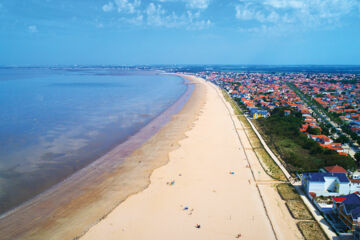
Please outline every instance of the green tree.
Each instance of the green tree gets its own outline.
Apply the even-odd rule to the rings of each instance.
[[[321,134],[321,130],[318,128],[310,128],[312,127],[308,128],[307,132],[310,134],[315,135],[320,135]]]
[[[356,161],[359,162],[360,162],[360,152],[357,152],[354,157],[355,157]]]
[[[336,142],[344,144],[345,143],[349,143],[350,142],[349,138],[342,134],[343,135],[341,135],[334,141]]]

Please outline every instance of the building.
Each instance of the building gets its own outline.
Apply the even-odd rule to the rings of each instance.
[[[253,108],[250,109],[250,115],[254,118],[252,119],[257,119],[263,117],[265,118],[269,116],[270,115],[268,111],[266,110],[259,109]]]
[[[338,216],[342,221],[348,228],[350,230],[355,230],[355,226],[359,226],[360,220],[360,198],[358,194],[354,193],[353,193],[346,196],[345,195],[345,200],[342,201],[338,206],[335,211]]]
[[[360,240],[360,226],[355,226],[355,228],[353,234],[353,240]]]
[[[304,189],[307,194],[312,194],[318,196],[333,196],[346,195],[350,193],[350,186],[351,184],[345,173],[314,172],[314,173],[311,172],[307,173],[303,173],[302,180],[302,185]]]
[[[360,192],[360,179],[350,179],[351,184],[350,187],[350,192],[352,193],[356,192]]]
[[[315,141],[321,143],[319,144],[324,144],[324,145],[332,143],[332,141],[328,136],[324,135],[310,135],[311,138]]]
[[[322,169],[321,170],[322,172],[335,173],[343,173],[347,174],[348,173],[343,167],[336,165],[332,166],[329,166],[325,167]]]

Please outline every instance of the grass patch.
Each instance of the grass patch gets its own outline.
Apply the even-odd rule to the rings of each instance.
[[[300,198],[300,197],[296,191],[296,189],[291,185],[287,183],[281,183],[283,184],[278,184],[277,187],[278,192],[282,199],[286,201],[289,200],[299,200]]]
[[[328,239],[320,227],[317,222],[313,221],[300,221],[302,222],[298,222],[297,225],[302,234],[306,240],[326,240]]]
[[[303,200],[289,200],[285,202],[293,218],[303,220],[311,220],[313,219],[312,216],[305,205],[302,201]]]
[[[264,148],[256,148],[254,150],[258,158],[266,165],[267,169],[270,173],[270,175],[274,178],[282,181],[286,181],[287,180],[285,176],[282,171],[269,155]]]
[[[240,115],[242,116],[238,116],[238,118],[242,123],[245,129],[246,128],[251,128],[251,126],[244,115]]]
[[[243,115],[242,111],[236,102],[229,96],[225,90],[222,90],[225,100],[229,102],[238,118],[246,129],[245,130],[246,133],[250,141],[251,146],[253,147],[256,154],[260,161],[265,164],[267,173],[274,178],[280,180],[286,180],[286,178],[282,171],[272,159],[263,147],[259,139],[255,133],[252,129],[252,128],[245,116]]]
[[[262,148],[262,145],[260,141],[257,136],[252,129],[248,129],[247,131],[246,129],[246,133],[248,137],[253,148]]]
[[[228,101],[234,110],[234,113],[237,115],[242,115],[242,112],[238,105],[234,102],[232,98],[227,94],[225,90],[222,90],[223,95],[226,101]]]

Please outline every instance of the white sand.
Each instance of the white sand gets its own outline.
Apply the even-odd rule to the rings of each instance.
[[[104,219],[94,226],[84,235],[81,239],[135,239],[139,240],[144,239],[234,239],[241,233],[241,239],[302,239],[297,231],[295,223],[287,211],[273,187],[266,182],[271,180],[264,172],[258,162],[254,153],[238,120],[229,113],[223,98],[217,89],[209,83],[199,80],[207,88],[206,103],[192,129],[186,133],[187,137],[179,142],[180,147],[169,154],[169,163],[155,170],[151,176],[151,183],[144,191],[131,196],[117,207]],[[260,186],[266,194],[265,207],[250,168],[246,166],[250,163],[253,170],[256,180],[265,182]],[[248,156],[249,163],[245,157],[244,149]],[[166,184],[174,180],[174,185]],[[196,224],[200,224],[200,228],[195,228]],[[186,205],[189,210],[183,210]],[[239,140],[239,134],[242,144]]]

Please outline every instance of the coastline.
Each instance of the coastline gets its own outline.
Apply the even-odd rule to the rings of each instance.
[[[116,147],[105,155],[48,190],[4,215],[0,219],[0,239],[11,239],[15,238],[28,239],[72,239],[81,235],[93,224],[105,216],[129,196],[145,189],[150,184],[149,177],[153,170],[163,165],[168,161],[167,153],[176,148],[179,140],[185,137],[184,132],[189,129],[203,103],[204,92],[193,82],[189,82],[186,92],[170,107],[125,142]]]
[[[186,133],[186,138],[181,139],[178,143],[179,147],[169,152],[169,159],[168,163],[154,170],[150,176],[151,182],[149,186],[142,191],[132,195],[119,205],[105,218],[91,228],[82,238],[83,240],[110,239],[227,239],[241,238],[248,239],[303,239],[296,226],[296,222],[291,216],[282,200],[274,188],[274,184],[271,178],[264,172],[245,133],[245,129],[238,120],[229,103],[224,98],[217,87],[200,79],[202,85],[206,90],[206,101],[196,119]]]

